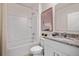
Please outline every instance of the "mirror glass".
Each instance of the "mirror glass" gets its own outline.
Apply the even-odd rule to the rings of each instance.
[[[79,3],[60,3],[56,5],[55,8],[55,32],[72,32],[73,33],[74,32],[79,33]]]
[[[79,12],[76,12],[68,14],[68,30],[70,31],[74,31],[79,32]]]
[[[41,27],[42,31],[52,31],[53,29],[53,21],[52,23],[53,19],[52,17],[53,17],[52,13],[53,15],[52,11],[52,7],[42,12],[41,17]]]

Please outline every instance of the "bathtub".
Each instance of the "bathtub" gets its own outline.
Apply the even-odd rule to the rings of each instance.
[[[29,43],[27,44],[21,45],[11,48],[10,47],[7,51],[7,56],[28,56],[32,53],[30,53],[30,49],[31,47],[39,44],[38,42],[31,42],[33,43]]]

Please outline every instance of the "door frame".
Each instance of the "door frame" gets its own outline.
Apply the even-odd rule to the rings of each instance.
[[[2,6],[2,56],[6,56],[7,52],[7,43],[6,45],[7,41],[7,36],[8,38],[7,33],[7,3],[3,3]]]

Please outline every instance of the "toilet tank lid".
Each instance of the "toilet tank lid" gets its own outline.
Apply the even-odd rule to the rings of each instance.
[[[40,46],[35,46],[31,48],[31,51],[38,51],[44,49]]]

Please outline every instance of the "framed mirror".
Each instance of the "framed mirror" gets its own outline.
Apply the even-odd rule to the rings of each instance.
[[[74,13],[69,13],[68,16],[68,21],[67,19],[68,23],[68,30],[71,31],[79,32],[79,12],[72,12]]]
[[[63,4],[65,3],[60,3],[56,5],[55,8],[55,30],[56,32],[60,32],[73,33],[79,33],[79,6],[78,8],[79,4],[75,3],[69,3]]]
[[[41,17],[41,27],[42,31],[53,31],[53,14],[52,10],[53,12],[52,8],[52,7],[42,12]]]

